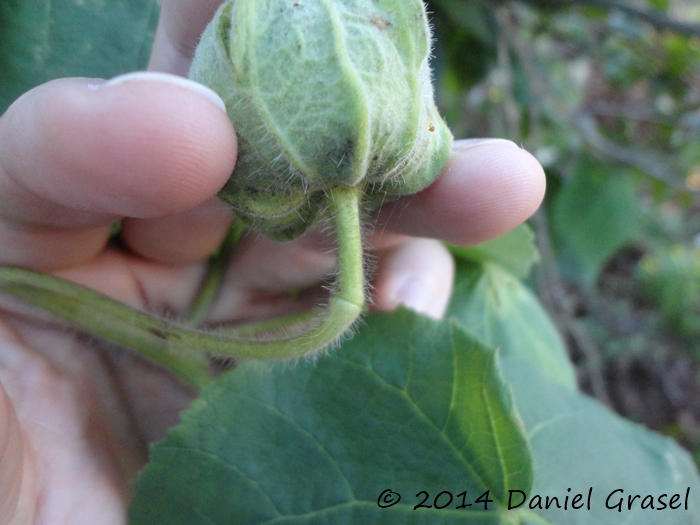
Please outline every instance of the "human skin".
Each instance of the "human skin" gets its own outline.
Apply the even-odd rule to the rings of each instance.
[[[106,85],[99,79],[61,79],[27,92],[0,119],[0,262],[53,273],[91,287],[137,308],[185,315],[196,293],[208,257],[222,240],[234,216],[215,196],[235,166],[236,136],[224,112],[203,93],[161,78],[141,78]],[[0,524],[83,525],[125,523],[132,479],[147,460],[147,444],[163,436],[195,393],[167,373],[137,357],[56,324],[37,311],[4,297],[0,298]],[[543,170],[532,156],[508,141],[456,141],[451,160],[438,181],[422,192],[383,207],[368,238],[374,268],[371,303],[375,310],[391,310],[401,303],[433,317],[441,317],[450,296],[453,274],[453,260],[439,241],[460,245],[476,244],[503,234],[529,217],[541,203],[545,187]],[[207,320],[236,322],[273,316],[305,308],[317,297],[324,279],[333,271],[332,239],[317,228],[293,243],[280,244],[255,236],[245,239],[233,256],[224,287]],[[165,0],[149,69],[185,76],[198,37],[220,2],[212,0]],[[110,242],[111,224],[121,219],[124,225],[119,240]],[[288,292],[307,288],[301,298]]]

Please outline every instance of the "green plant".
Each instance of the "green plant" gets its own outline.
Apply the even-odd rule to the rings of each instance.
[[[644,297],[659,305],[664,323],[672,330],[684,337],[691,338],[696,337],[700,331],[700,323],[697,318],[700,311],[700,250],[682,245],[674,245],[669,248],[661,249],[647,255],[639,262],[638,277],[642,285]]]
[[[338,258],[337,282],[324,314],[314,313],[211,333],[192,330],[134,310],[109,298],[66,281],[17,268],[0,268],[0,289],[55,314],[99,336],[138,351],[200,387],[208,378],[207,355],[264,359],[295,358],[329,346],[351,327],[365,305],[361,223],[362,208],[421,190],[434,181],[446,163],[453,138],[435,108],[429,70],[430,32],[423,3],[419,0],[384,3],[360,2],[349,4],[237,1],[224,2],[202,37],[190,75],[220,92],[237,131],[239,149],[236,169],[220,194],[247,224],[273,238],[287,241],[305,232],[321,213],[329,216],[335,230]]]
[[[463,523],[524,524],[597,523],[673,524],[697,521],[700,480],[689,456],[671,441],[622,419],[577,390],[574,371],[556,329],[534,295],[523,283],[538,257],[530,229],[522,227],[504,237],[477,247],[454,249],[458,264],[456,290],[447,321],[435,322],[408,312],[367,316],[356,337],[336,351],[313,362],[302,360],[292,366],[248,362],[208,385],[166,440],[152,448],[152,460],[137,484],[132,523],[374,523]],[[199,335],[116,305],[55,279],[6,268],[4,290],[51,307],[59,315],[80,323],[99,306],[101,323],[88,328],[139,350],[195,383],[206,382],[205,359],[177,352],[179,345],[200,345]],[[97,7],[67,2],[59,11],[65,19],[113,22],[109,12],[123,15],[123,42],[142,41],[155,4],[135,2],[125,16],[120,3]],[[360,264],[355,233],[344,234],[344,224],[354,231],[358,218],[357,195],[343,196],[334,211],[341,248],[348,240],[350,265]],[[47,24],[26,14],[30,9],[0,4],[0,22],[12,16],[22,21],[23,37],[14,44],[29,57],[34,35],[41,34]],[[35,68],[15,63],[2,65],[5,101],[42,79]],[[566,200],[576,205],[578,196],[602,195],[605,206],[614,201],[602,177],[584,184],[584,169]],[[362,276],[342,270],[336,291],[342,298],[351,289],[352,303],[359,307]],[[53,74],[76,74],[71,53],[56,49]],[[105,43],[99,23],[82,24],[92,47],[114,48],[113,39]],[[132,63],[100,63],[100,73],[107,76],[143,65],[135,56]],[[247,221],[280,233],[273,216],[250,213]],[[669,510],[670,495],[690,493],[688,509]],[[493,11],[463,0],[477,20],[492,20]],[[605,257],[593,252],[586,281],[596,272]],[[305,316],[291,320],[304,334],[314,319]],[[318,199],[346,190],[320,184]],[[591,237],[578,231],[571,242],[588,248]],[[477,51],[491,45],[488,31],[479,32]],[[229,341],[208,335],[215,354]],[[606,255],[620,244],[620,235],[613,235],[604,248]],[[282,221],[284,236],[297,230],[298,223]],[[253,332],[279,328],[278,322],[258,326]],[[600,209],[596,198],[587,198],[587,209]],[[568,506],[584,502],[590,493],[591,508]],[[503,93],[494,88],[491,101],[503,100]],[[260,206],[247,196],[241,208]],[[283,200],[293,208],[307,201]],[[260,341],[253,341],[250,352],[261,350]],[[618,187],[631,194],[625,180]],[[329,334],[347,325],[341,321]],[[457,68],[452,60],[446,74]]]
[[[668,511],[669,497],[678,492],[676,503],[700,488],[700,479],[688,454],[667,439],[624,420],[577,390],[571,365],[549,319],[518,277],[527,274],[536,257],[530,231],[524,226],[502,238],[468,250],[457,249],[458,265],[457,288],[450,310],[451,321],[435,322],[406,311],[369,316],[357,335],[329,356],[288,367],[257,362],[245,363],[206,388],[165,440],[151,448],[151,461],[138,482],[131,518],[135,525],[150,523],[308,523],[593,524],[676,524],[687,518],[692,523],[700,511],[691,496],[688,510]],[[647,510],[665,492],[666,512]],[[628,508],[628,497],[639,495]]]

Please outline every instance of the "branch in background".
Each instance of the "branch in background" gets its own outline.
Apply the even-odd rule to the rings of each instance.
[[[507,9],[503,8],[498,10],[496,18],[499,26],[499,34],[497,40],[497,54],[498,66],[501,79],[499,86],[503,93],[502,114],[507,134],[510,139],[517,143],[521,142],[521,117],[520,108],[515,95],[513,73],[513,68],[509,46],[509,20],[510,14]]]
[[[544,306],[561,332],[568,335],[584,356],[585,373],[590,381],[592,393],[600,401],[608,406],[613,407],[605,382],[603,360],[600,349],[576,317],[574,305],[559,274],[549,232],[548,218],[541,207],[532,218],[536,233],[536,240],[541,259],[536,271],[539,294]],[[542,111],[540,102],[549,96],[551,100],[556,100],[549,85],[537,75],[536,56],[530,42],[525,42],[518,38],[519,34],[517,24],[506,11],[501,11],[498,18],[501,31],[499,39],[499,65],[503,67],[510,64],[510,60],[500,59],[501,55],[509,56],[511,49],[519,59],[526,74],[537,95],[529,107],[532,136],[529,137],[530,147],[537,145],[531,138],[539,136],[539,123]],[[512,81],[512,76],[508,75],[509,84],[503,91],[514,99]],[[569,114],[563,106],[559,109],[565,117]]]
[[[575,314],[573,301],[559,275],[556,260],[550,238],[548,220],[543,209],[539,209],[532,217],[532,221],[536,234],[535,238],[540,256],[540,264],[536,268],[536,277],[538,284],[538,294],[545,308],[561,332],[568,335],[583,355],[583,365],[590,384],[592,394],[600,401],[610,407],[613,406],[606,384],[603,370],[604,364],[600,349],[590,336]]]
[[[622,146],[607,138],[601,134],[595,121],[589,114],[579,114],[574,119],[574,124],[581,136],[594,152],[612,161],[628,165],[638,169],[655,179],[660,181],[676,189],[686,189],[684,183],[678,176],[678,169],[671,160],[663,158],[661,155],[639,150],[635,148]]]
[[[675,189],[686,189],[684,182],[679,176],[679,170],[672,159],[665,158],[660,154],[621,145],[605,137],[600,131],[596,121],[592,116],[586,113],[580,113],[576,114],[559,100],[547,79],[541,75],[537,74],[537,58],[531,43],[519,37],[516,24],[504,17],[503,21],[508,24],[506,33],[511,40],[510,47],[517,54],[527,78],[535,93],[533,104],[539,114],[542,110],[538,107],[539,101],[548,100],[556,106],[558,117],[562,125],[568,125],[574,127],[585,142],[597,155],[614,162],[628,165],[640,170],[649,176],[666,184]]]
[[[539,7],[572,7],[576,6],[593,7],[598,7],[621,12],[644,21],[653,27],[658,30],[669,30],[682,35],[700,37],[700,24],[688,23],[672,19],[662,14],[628,5],[618,0],[521,0],[527,3]]]

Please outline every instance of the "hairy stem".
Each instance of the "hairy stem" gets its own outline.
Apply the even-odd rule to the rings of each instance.
[[[360,201],[362,190],[358,187],[339,186],[328,194],[329,210],[336,233],[338,258],[337,281],[336,286],[324,311],[312,318],[308,314],[210,332],[188,328],[129,307],[95,291],[63,279],[18,268],[0,266],[0,290],[50,312],[78,327],[102,338],[138,352],[169,369],[195,386],[200,386],[207,381],[209,368],[207,355],[228,356],[249,359],[281,359],[302,356],[332,344],[349,329],[360,314],[364,303],[363,255],[360,222]],[[309,319],[314,321],[311,327],[306,326]]]
[[[169,328],[168,322],[134,309],[93,290],[60,278],[19,268],[0,266],[0,290],[51,313],[75,326],[106,340],[137,352],[149,359],[167,368],[187,382],[199,388],[209,380],[209,362],[205,353],[191,351],[178,345],[168,345],[161,342]]]
[[[245,227],[240,221],[236,221],[231,227],[223,242],[215,254],[211,255],[205,277],[201,285],[199,292],[184,323],[191,326],[198,326],[203,322],[222,285],[225,275],[229,260],[234,249],[245,232]]]

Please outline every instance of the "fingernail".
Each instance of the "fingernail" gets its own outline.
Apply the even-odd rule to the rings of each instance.
[[[436,295],[432,287],[425,280],[420,278],[414,279],[405,279],[403,284],[398,287],[394,297],[397,303],[401,304],[410,309],[436,319],[442,318],[442,306],[437,304]]]
[[[226,112],[225,104],[219,95],[209,88],[195,81],[179,76],[161,72],[139,71],[118,76],[111,79],[101,85],[101,88],[105,88],[132,82],[164,82],[184,88],[203,96],[212,102],[223,111]]]
[[[486,145],[507,145],[518,148],[520,149],[518,145],[510,140],[498,138],[488,138],[486,139],[470,139],[456,140],[453,146],[455,149],[462,150],[470,149],[476,147]]]

